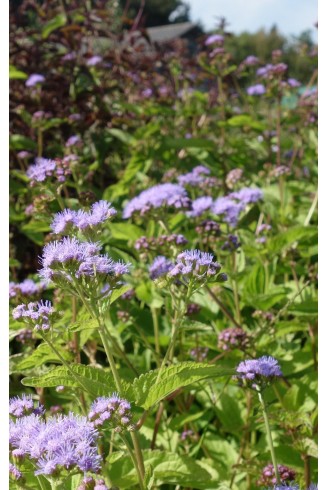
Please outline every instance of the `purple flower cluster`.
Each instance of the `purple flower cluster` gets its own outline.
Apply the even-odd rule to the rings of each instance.
[[[131,422],[132,416],[130,403],[126,400],[121,398],[115,393],[110,397],[99,397],[92,403],[88,417],[94,426],[102,426],[105,422],[109,421],[117,433],[124,429],[133,429]]]
[[[247,334],[242,328],[235,327],[231,327],[224,330],[219,333],[218,340],[218,348],[226,351],[236,349],[244,350],[248,345],[249,342]]]
[[[95,481],[94,478],[93,478],[89,476],[85,476],[80,484],[77,488],[76,490],[109,490],[105,483],[104,479],[100,479]]]
[[[187,250],[179,254],[173,267],[168,273],[168,277],[176,278],[180,277],[186,280],[188,278],[194,278],[197,280],[202,280],[208,277],[217,276],[221,268],[221,265],[213,260],[214,258],[212,254],[196,250]]]
[[[260,358],[242,361],[236,368],[237,375],[236,376],[239,380],[244,381],[252,387],[262,386],[278,377],[282,376],[281,370],[277,360],[270,356],[264,356]]]
[[[181,433],[181,441],[185,441],[185,440],[190,438],[191,440],[195,435],[195,434],[193,430],[186,430]]]
[[[198,346],[200,347],[196,347],[190,350],[190,355],[195,361],[200,362],[205,360],[208,354],[209,349],[208,347],[204,347]]]
[[[80,417],[71,413],[67,416],[59,415],[50,417],[45,421],[39,416],[34,414],[11,421],[9,434],[11,451],[13,456],[25,457],[33,461],[37,468],[36,475],[51,475],[58,474],[63,468],[70,471],[78,469],[82,472],[98,472],[101,464],[101,457],[98,453],[97,443],[98,433],[93,424],[84,417]]]
[[[38,403],[36,407],[34,406],[34,402],[31,395],[26,395],[24,394],[20,397],[14,397],[9,400],[9,414],[17,418],[18,418],[33,414],[38,415],[43,415],[45,411],[44,407]]]
[[[212,197],[208,196],[202,196],[192,201],[191,207],[191,211],[186,212],[187,216],[196,217],[201,216],[205,211],[210,210],[213,204],[213,200]]]
[[[275,472],[273,464],[269,464],[263,468],[261,476],[257,483],[259,485],[275,485],[277,482],[275,475]],[[294,470],[283,465],[278,465],[278,472],[280,477],[280,481],[283,483],[290,482],[294,481],[296,474]]]
[[[158,237],[147,237],[143,236],[136,240],[134,247],[137,250],[156,250],[163,247],[169,248],[170,245],[178,246],[182,246],[187,245],[188,241],[183,235],[179,234],[173,234],[169,235],[162,235]]]
[[[213,204],[211,210],[213,214],[219,215],[223,215],[223,220],[227,223],[233,227],[237,225],[240,214],[244,209],[245,205],[241,203],[236,203],[233,199],[228,196],[224,196],[217,199]]]
[[[35,163],[36,164],[30,165],[26,173],[30,180],[31,187],[37,183],[44,182],[48,178],[54,177],[58,182],[65,182],[66,176],[71,174],[68,164],[63,160],[53,160],[42,158],[36,158]]]
[[[273,487],[268,488],[268,490],[300,490],[299,485],[295,483],[290,483],[292,484],[280,484],[276,485]],[[311,488],[307,489],[310,490],[310,489]]]
[[[209,235],[216,236],[220,236],[221,232],[221,230],[220,225],[216,222],[212,220],[203,220],[200,224],[195,227],[195,231],[202,237],[205,233],[207,237]]]
[[[210,170],[204,166],[200,165],[195,167],[192,171],[186,174],[178,176],[178,182],[181,186],[185,186],[187,185],[192,187],[196,187],[200,185],[204,180],[207,177],[205,176],[210,174]]]
[[[20,283],[10,282],[9,285],[9,298],[13,298],[17,296],[32,296],[40,294],[44,290],[46,286],[45,282],[37,283],[30,279],[26,279]]]
[[[9,474],[13,480],[14,479],[16,481],[22,479],[22,474],[14,464],[10,463],[9,464]]]
[[[246,205],[250,203],[254,203],[262,199],[263,197],[263,193],[260,189],[256,188],[242,188],[242,189],[236,192],[231,193],[230,196],[231,197],[238,200],[239,201],[244,205]]]
[[[84,232],[89,232],[109,219],[116,215],[116,210],[111,205],[111,203],[104,200],[95,203],[91,206],[91,210],[87,212],[82,210],[76,211],[66,209],[63,211],[56,214],[51,224],[52,231],[56,234],[68,234],[77,231]]]
[[[89,66],[95,66],[103,61],[103,59],[102,57],[98,55],[95,55],[91,57],[86,61],[86,65]]]
[[[173,268],[173,264],[170,260],[163,256],[159,256],[154,259],[153,263],[149,266],[149,274],[151,279],[154,280],[165,275]]]
[[[258,95],[262,95],[266,93],[266,89],[264,85],[262,84],[257,84],[247,88],[247,94],[251,96]]]
[[[79,145],[81,144],[81,140],[80,136],[76,135],[72,135],[74,136],[69,137],[65,144],[65,147],[68,148],[72,146]]]
[[[206,46],[214,44],[220,44],[220,45],[224,43],[224,36],[223,36],[219,34],[215,34],[211,35],[206,39],[205,44]]]
[[[92,242],[81,242],[75,238],[64,237],[61,241],[52,242],[44,247],[41,259],[42,268],[39,274],[46,279],[54,281],[63,280],[64,282],[72,284],[74,279],[82,277],[87,278],[93,278],[97,276],[106,276],[106,279],[111,278],[111,288],[119,281],[123,275],[129,273],[129,265],[121,262],[115,262],[106,255],[100,255],[100,244]]]
[[[39,74],[31,74],[26,81],[25,84],[26,87],[34,87],[35,85],[43,83],[45,81],[45,77],[43,75]]]
[[[229,234],[226,240],[221,247],[221,250],[226,250],[232,252],[238,249],[241,245],[241,244],[237,236],[232,234]]]
[[[55,311],[50,301],[41,301],[39,302],[30,302],[27,306],[26,304],[22,304],[13,309],[12,315],[15,320],[22,320],[32,325],[35,330],[41,330],[46,331],[50,329],[51,324],[54,319],[56,315]]]
[[[279,75],[284,73],[288,68],[287,64],[282,63],[278,63],[273,65],[272,64],[268,64],[263,67],[259,68],[256,73],[258,77],[266,78],[270,78],[276,76],[274,75]]]
[[[254,66],[258,64],[259,63],[259,59],[255,56],[254,55],[250,55],[245,58],[245,59],[242,63],[243,65],[248,66]]]
[[[189,208],[190,200],[187,195],[186,191],[182,186],[177,184],[165,183],[150,188],[142,192],[136,197],[131,200],[125,207],[123,213],[123,218],[130,218],[135,212],[142,216],[154,209],[165,207],[171,207],[179,209]]]
[[[289,175],[291,172],[290,168],[286,166],[282,165],[278,165],[271,170],[270,175],[271,176],[276,178],[281,176],[284,175]]]

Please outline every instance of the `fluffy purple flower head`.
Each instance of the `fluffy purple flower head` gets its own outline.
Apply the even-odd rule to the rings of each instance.
[[[150,88],[145,88],[147,89],[142,90],[141,94],[144,98],[148,98],[152,96],[153,92],[154,91]]]
[[[159,256],[154,259],[154,260],[152,264],[150,265],[149,270],[149,274],[151,279],[154,280],[160,277],[165,275],[173,268],[173,264],[170,260],[163,256]]]
[[[102,426],[108,420],[117,433],[124,429],[132,428],[131,421],[132,417],[131,406],[127,400],[121,398],[114,392],[111,397],[98,397],[92,404],[87,418],[92,422],[94,426]]]
[[[273,65],[272,64],[268,64],[263,67],[260,68],[256,71],[256,75],[262,77],[266,77],[271,71],[273,67]]]
[[[218,347],[225,351],[236,349],[244,350],[248,344],[248,337],[245,331],[241,328],[236,327],[233,327],[222,330],[219,334],[218,339]]]
[[[40,84],[44,82],[45,81],[45,77],[43,75],[39,74],[31,74],[25,83],[26,87],[32,87],[38,84]]]
[[[225,241],[221,247],[221,250],[226,250],[232,252],[238,249],[241,245],[241,244],[237,236],[232,234],[229,234],[226,241]]]
[[[12,479],[14,479],[16,481],[21,479],[23,475],[22,474],[14,464],[10,463],[9,464],[9,473]]]
[[[32,187],[37,183],[44,182],[48,178],[55,178],[59,182],[63,182],[66,180],[66,176],[72,173],[67,164],[62,160],[53,160],[42,158],[36,158],[35,163],[36,164],[30,165],[26,173],[31,181],[30,183]]]
[[[264,85],[262,84],[257,84],[247,88],[247,94],[251,96],[258,95],[262,95],[266,93],[266,89]]]
[[[31,156],[31,153],[25,150],[22,150],[18,152],[17,155],[19,158],[23,159],[27,158]]]
[[[66,142],[65,147],[67,148],[72,146],[77,145],[81,143],[81,139],[80,136],[76,135],[72,135],[74,136],[69,137],[67,141]]]
[[[243,62],[244,65],[249,66],[254,66],[258,64],[259,63],[259,59],[257,57],[253,55],[248,55]]]
[[[189,208],[190,199],[188,198],[186,190],[181,186],[177,184],[165,183],[150,188],[142,192],[136,197],[131,200],[125,207],[123,213],[123,218],[130,218],[135,212],[142,216],[154,209],[165,207],[172,207],[178,209]]]
[[[31,395],[26,395],[24,394],[20,397],[14,397],[9,400],[9,414],[17,418],[32,414],[38,415],[42,415],[45,411],[44,407],[38,403],[36,407],[34,406],[34,402]]]
[[[101,56],[95,55],[93,56],[87,60],[86,64],[88,65],[86,66],[95,66],[103,61],[103,58]]]
[[[211,35],[206,39],[205,44],[207,46],[215,43],[222,44],[223,44],[224,40],[224,36],[223,36],[219,34],[215,34]]]
[[[93,490],[109,490],[105,483],[106,482],[102,479],[98,480],[97,480]]]
[[[18,296],[33,296],[37,295],[45,289],[46,285],[45,282],[37,283],[30,279],[26,279],[20,283],[16,283],[12,282],[9,283],[9,297],[12,298]]]
[[[301,86],[301,83],[297,80],[293,78],[289,78],[287,81],[288,85],[293,88],[296,88]]]
[[[64,55],[61,59],[63,60],[61,61],[71,61],[75,60],[77,56],[75,52],[73,51],[71,52],[69,52]]]
[[[210,173],[209,169],[204,166],[200,165],[194,168],[191,172],[178,176],[178,182],[181,186],[185,186],[188,185],[193,187],[198,186],[203,182],[206,176],[210,174]]]
[[[35,330],[41,330],[46,331],[50,329],[51,324],[54,319],[56,315],[55,311],[50,301],[41,301],[37,303],[35,302],[30,302],[28,305],[24,304],[19,305],[13,310],[12,315],[15,320],[21,320],[26,322],[33,326]]]
[[[213,204],[211,209],[213,214],[219,215],[223,215],[223,220],[233,227],[237,225],[240,214],[245,208],[244,204],[240,203],[236,203],[230,196],[225,196],[217,199]]]
[[[187,212],[187,216],[193,217],[197,217],[200,216],[210,209],[211,209],[212,205],[213,205],[213,201],[212,197],[208,196],[202,196],[193,201],[191,207],[192,207],[191,211]]]
[[[102,200],[93,204],[88,212],[82,210],[76,211],[68,209],[56,214],[50,226],[54,234],[68,234],[71,232],[79,231],[84,233],[93,231],[95,227],[97,227],[109,219],[116,215],[116,210],[112,207],[110,202]]]
[[[194,250],[187,250],[179,254],[173,267],[168,273],[169,277],[175,278],[182,277],[184,280],[194,278],[199,281],[211,277],[216,276],[219,272],[221,268],[221,265],[213,260],[214,258],[212,254],[200,251],[196,249]]]
[[[290,483],[292,484],[285,484],[287,485],[281,484],[276,485],[273,487],[268,488],[268,490],[300,490],[299,485],[295,483]]]
[[[237,367],[236,370],[237,374],[236,377],[240,380],[244,381],[252,387],[261,386],[259,387],[265,386],[265,384],[274,380],[278,377],[282,376],[281,370],[277,360],[270,356],[264,356],[260,358],[242,361]]]
[[[246,205],[250,203],[254,203],[262,199],[263,199],[263,191],[257,188],[244,188],[236,192],[231,193],[229,196],[239,201],[243,204]]]
[[[57,415],[49,418],[45,421],[38,416],[32,415],[20,418],[13,422],[10,422],[10,443],[13,454],[19,453],[34,462],[37,468],[36,475],[42,474],[47,475],[58,474],[62,469],[71,470],[98,472],[101,464],[101,456],[99,456],[97,447],[98,433],[92,424],[84,417],[79,417],[71,413],[67,416]]]

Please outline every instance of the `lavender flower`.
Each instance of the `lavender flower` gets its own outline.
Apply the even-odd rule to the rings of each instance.
[[[41,301],[37,303],[35,302],[30,302],[28,305],[22,304],[18,306],[13,310],[12,315],[15,320],[22,320],[28,323],[33,326],[35,330],[41,330],[46,331],[50,329],[51,324],[56,316],[55,311],[50,301]]]
[[[239,380],[243,381],[248,385],[254,388],[259,385],[262,389],[266,384],[274,381],[277,377],[281,377],[282,373],[278,361],[274,358],[269,356],[263,356],[262,358],[242,361],[237,367],[236,370],[238,374],[236,376]]]
[[[31,74],[25,83],[26,87],[32,87],[38,84],[40,84],[44,82],[45,81],[45,77],[43,75],[39,74]]]
[[[212,220],[203,220],[195,229],[195,230],[201,237],[205,232],[206,234],[207,235],[220,236],[221,232],[220,225],[216,222]]]
[[[199,165],[201,166],[196,166],[191,172],[178,176],[178,182],[181,186],[185,186],[188,185],[192,187],[198,186],[203,182],[207,175],[211,174],[210,173],[209,168],[208,170],[205,166]]]
[[[272,169],[271,173],[270,171],[270,176],[277,178],[283,175],[289,175],[291,172],[290,168],[286,166],[282,165],[279,165]]]
[[[275,485],[277,482],[275,475],[275,472],[273,464],[269,464],[263,468],[261,477],[258,481],[257,484],[262,486],[267,485]],[[278,471],[280,478],[281,483],[285,483],[294,481],[296,474],[294,470],[283,465],[278,465]]]
[[[193,430],[186,430],[182,432],[180,437],[181,439],[181,441],[185,441],[186,439],[193,438],[194,435],[195,437],[195,434]]]
[[[296,88],[301,86],[301,83],[297,80],[293,78],[289,78],[287,81],[288,85],[293,88]]]
[[[135,212],[142,216],[149,212],[153,209],[157,209],[163,207],[172,207],[177,209],[188,208],[190,201],[185,190],[182,186],[175,184],[165,183],[150,188],[142,192],[136,197],[131,200],[125,207],[123,213],[123,218],[130,218]]]
[[[31,153],[25,150],[22,150],[18,152],[17,155],[19,158],[24,159],[29,158],[31,155]]]
[[[71,52],[69,52],[64,55],[61,59],[63,60],[61,61],[71,61],[75,60],[77,56],[75,52],[73,51]]]
[[[209,348],[205,347],[198,346],[190,350],[190,355],[195,361],[200,362],[205,360],[208,354]]]
[[[223,215],[223,220],[233,227],[237,225],[240,213],[244,210],[245,207],[243,203],[237,203],[232,199],[228,196],[224,196],[226,197],[221,197],[216,200],[213,204],[211,209],[214,214],[219,215]]]
[[[244,350],[248,345],[249,342],[247,334],[242,328],[232,327],[233,328],[228,328],[221,331],[218,337],[218,347],[225,351],[236,349]]]
[[[94,486],[94,490],[109,490],[105,483],[105,481],[101,479],[96,481],[96,485]]]
[[[74,136],[69,137],[67,141],[66,142],[65,147],[67,148],[75,145],[79,145],[81,143],[81,139],[80,136],[76,135],[72,135]]]
[[[18,454],[33,461],[37,468],[35,474],[52,475],[57,474],[63,469],[70,470],[77,470],[83,472],[99,472],[101,461],[101,457],[98,453],[97,445],[98,433],[92,424],[84,417],[80,417],[70,413],[68,416],[58,415],[50,417],[45,421],[33,414],[10,422],[10,446],[13,455]]]
[[[34,406],[34,402],[31,395],[26,395],[24,394],[20,397],[14,397],[9,400],[9,414],[17,418],[32,414],[38,415],[42,415],[45,411],[44,407],[38,403],[36,407]]]
[[[92,422],[94,426],[102,426],[108,420],[117,433],[121,431],[121,430],[129,428],[131,430],[132,427],[131,422],[132,416],[130,403],[126,400],[119,397],[115,392],[111,397],[98,397],[92,404],[87,418]]]
[[[47,178],[55,178],[59,182],[63,182],[66,180],[66,176],[70,174],[71,172],[67,163],[62,160],[56,160],[56,161],[43,158],[37,158],[34,164],[29,167],[26,173],[31,181],[31,186],[37,185],[36,183],[44,182]]]
[[[251,96],[258,95],[262,95],[266,93],[266,89],[264,85],[262,84],[256,84],[256,85],[248,87],[247,90],[247,94]]]
[[[179,234],[173,234],[169,235],[162,235],[158,237],[150,237],[148,238],[144,236],[141,237],[135,242],[134,247],[137,250],[156,250],[164,247],[168,249],[171,244],[177,246],[181,246],[185,245],[189,242],[183,235]]]
[[[194,303],[189,303],[187,306],[186,316],[192,316],[198,314],[200,312],[201,308],[198,304]]]
[[[24,345],[27,344],[33,343],[33,330],[29,329],[25,329],[21,330],[17,333],[16,340],[17,341]]]
[[[240,201],[241,203],[245,205],[250,203],[254,203],[262,199],[263,199],[263,193],[260,189],[256,188],[243,188],[237,192],[233,192],[228,196]]]
[[[206,39],[205,44],[207,46],[215,43],[222,44],[223,44],[224,40],[224,36],[223,36],[219,34],[215,34],[211,35]]]
[[[95,66],[103,61],[103,58],[101,56],[95,55],[93,56],[87,60],[86,64],[88,65],[86,66]]]
[[[145,88],[147,89],[142,90],[141,94],[144,98],[148,98],[152,96],[153,92],[154,91],[150,88]]]
[[[234,168],[236,169],[233,169],[227,174],[226,181],[225,181],[227,185],[229,188],[233,188],[236,183],[241,179],[243,173],[243,169],[239,168]]]
[[[202,215],[203,213],[211,208],[213,204],[213,200],[212,197],[208,196],[202,196],[204,197],[200,197],[192,202],[191,206],[192,210],[186,213],[187,215],[188,216],[193,217],[197,217]]]
[[[259,63],[259,59],[255,56],[254,55],[250,55],[246,57],[246,58],[242,63],[243,65],[248,66],[254,66],[258,64]]]
[[[179,254],[175,264],[172,269],[168,273],[168,277],[176,278],[181,277],[184,281],[193,278],[198,281],[217,276],[221,268],[221,265],[213,260],[214,258],[212,254],[203,252],[197,250],[187,250]]]
[[[269,490],[300,490],[298,484],[294,483],[292,483],[287,485],[281,484],[275,485],[275,486],[268,489]]]
[[[171,261],[163,256],[159,256],[154,259],[154,260],[152,264],[150,265],[149,270],[149,274],[151,279],[154,280],[162,276],[167,274],[173,267],[173,265]]]
[[[91,207],[90,211],[86,212],[81,210],[75,211],[68,209],[56,214],[50,226],[54,234],[67,234],[78,231],[88,235],[92,232],[97,230],[102,223],[116,215],[116,210],[112,207],[110,202],[102,200],[101,201],[94,203]]]
[[[104,280],[108,281],[110,288],[110,293],[116,286],[121,284],[121,280],[123,275],[129,272],[129,264],[114,261],[106,255],[100,255],[100,244],[92,242],[81,242],[75,238],[71,238],[65,237],[64,239],[50,243],[44,247],[41,259],[42,268],[40,271],[40,276],[53,281],[64,287],[72,287],[75,293],[77,291],[74,285],[76,279],[84,279],[80,284],[84,289],[86,293],[94,295],[101,294],[99,280]]]
[[[37,283],[30,279],[26,279],[20,283],[16,283],[12,282],[9,283],[9,298],[13,298],[17,296],[33,296],[37,295],[45,289],[46,285],[45,282]]]
[[[22,474],[14,464],[10,463],[9,464],[9,473],[11,477],[12,478],[16,481],[22,479]]]

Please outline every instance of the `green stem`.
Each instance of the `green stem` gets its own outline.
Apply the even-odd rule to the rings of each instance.
[[[156,352],[159,358],[160,355],[160,351],[159,332],[159,325],[158,320],[157,311],[155,308],[151,308],[151,311],[154,329],[155,349]]]
[[[262,410],[266,429],[272,461],[274,468],[276,480],[279,485],[280,481],[280,476],[278,470],[277,462],[276,460],[274,448],[272,438],[270,426],[268,416],[265,402],[263,398],[262,393],[261,391],[258,391],[258,395]]]
[[[144,490],[144,470],[142,473],[137,459],[137,458],[133,452],[133,451],[127,439],[124,435],[121,434],[121,437],[123,440],[129,453],[132,460],[138,476],[139,483],[141,490]],[[132,434],[131,432],[131,438],[132,436],[133,432]],[[142,463],[143,465],[143,460]]]
[[[172,336],[171,336],[168,348],[162,362],[156,381],[156,384],[159,380],[161,375],[167,361],[170,357],[171,350],[174,348],[175,342],[176,341],[179,330],[179,326],[180,322],[178,324],[178,318],[175,318],[173,322]]]
[[[41,477],[37,476],[37,479],[41,489],[43,490],[47,490],[47,488],[44,484],[43,480],[41,479],[44,477]]]
[[[112,371],[117,390],[120,394],[122,391],[122,386],[119,374],[116,367],[114,358],[112,354],[111,350],[104,327],[99,323],[99,332],[102,342],[104,346],[107,357]]]
[[[234,252],[232,255],[232,261],[233,277],[232,282],[234,299],[236,310],[236,314],[238,323],[240,324],[241,322],[241,317],[239,299],[238,290],[238,286],[237,282],[235,278],[236,272],[236,256]]]
[[[61,362],[68,370],[72,375],[75,380],[79,383],[83,390],[85,390],[90,393],[90,390],[85,386],[81,380],[71,368],[70,366],[51,342],[41,333],[40,334],[43,339],[49,346],[59,359]],[[82,408],[83,410],[83,405]]]

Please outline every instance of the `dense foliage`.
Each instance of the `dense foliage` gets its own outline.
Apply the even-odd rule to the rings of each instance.
[[[222,32],[198,38],[197,53],[190,57],[188,45],[180,40],[153,47],[144,31],[122,31],[116,2],[87,2],[24,2],[12,9],[10,88],[10,192],[10,304],[11,397],[10,404],[10,488],[79,490],[132,489],[314,489],[318,480],[317,467],[317,101],[315,51],[311,46],[301,54],[314,71],[296,81],[283,60],[284,53],[275,49],[268,64],[251,52],[236,64]]]

